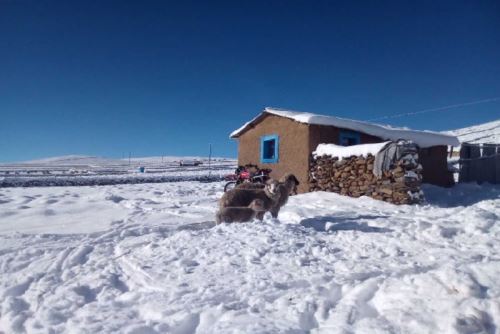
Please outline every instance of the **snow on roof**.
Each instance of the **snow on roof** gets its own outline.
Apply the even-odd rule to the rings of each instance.
[[[455,136],[424,130],[426,131],[411,130],[407,128],[398,128],[387,125],[383,125],[361,121],[352,120],[348,119],[331,116],[319,115],[311,113],[295,111],[266,107],[262,113],[230,134],[230,138],[236,138],[246,131],[251,125],[255,124],[267,114],[275,115],[288,118],[301,123],[309,124],[333,126],[361,132],[387,140],[395,140],[402,139],[411,140],[421,147],[426,147],[444,145],[459,146],[459,141]]]
[[[319,144],[316,149],[313,153],[314,156],[321,156],[326,155],[334,157],[338,157],[341,161],[344,158],[348,158],[352,156],[366,156],[371,153],[374,156],[385,146],[391,141],[386,141],[386,142],[371,144],[365,144],[349,146],[341,146],[333,144]]]

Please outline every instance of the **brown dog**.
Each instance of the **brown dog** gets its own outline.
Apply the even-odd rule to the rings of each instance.
[[[264,202],[260,199],[256,199],[252,201],[248,207],[226,207],[218,211],[216,215],[216,224],[224,223],[242,222],[246,222],[250,221],[254,219],[258,213],[265,211],[264,206]]]
[[[297,186],[300,184],[297,178],[293,174],[287,173],[279,181],[277,189],[280,194],[279,198],[275,204],[270,210],[271,214],[273,218],[277,218],[280,210],[283,206],[287,203],[289,196],[296,192]]]
[[[224,194],[220,201],[220,209],[232,206],[248,206],[252,200],[258,198],[263,200],[265,211],[257,213],[257,218],[262,220],[266,211],[269,211],[274,218],[277,218],[280,208],[285,205],[289,197],[296,189],[299,184],[299,182],[293,174],[285,174],[280,180],[280,182],[273,180],[269,180],[262,190],[262,184],[245,183],[238,186],[234,189]]]
[[[265,185],[267,184],[261,183],[245,182],[236,186],[235,188],[242,189],[263,189],[267,186]]]
[[[238,187],[226,192],[219,201],[220,210],[227,207],[248,207],[252,201],[256,199],[259,199],[263,201],[265,211],[269,211],[275,204],[278,200],[281,193],[277,188],[278,182],[270,179],[263,189],[253,189],[255,188],[248,189],[244,188],[242,189]],[[258,218],[263,217],[263,213],[259,213]]]

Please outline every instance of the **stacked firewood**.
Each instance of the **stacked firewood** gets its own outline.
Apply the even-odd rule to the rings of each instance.
[[[423,194],[420,188],[422,176],[421,175],[421,166],[418,162],[418,156],[415,154],[407,154],[399,160],[394,163],[389,170],[383,171],[383,175],[379,178],[373,174],[375,156],[369,154],[365,157],[361,156],[352,156],[348,158],[341,159],[325,155],[317,157],[313,156],[310,163],[309,176],[309,191],[322,191],[335,192],[344,195],[355,197],[366,196],[396,204],[407,204],[418,203],[423,200]]]

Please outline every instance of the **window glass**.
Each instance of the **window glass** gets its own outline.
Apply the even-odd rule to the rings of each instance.
[[[267,135],[261,137],[260,154],[261,159],[261,163],[277,163],[278,161],[279,143],[279,139],[277,135]]]
[[[274,159],[275,149],[275,140],[273,139],[269,139],[271,140],[265,140],[263,146],[264,144],[264,151],[263,153],[264,159]]]
[[[342,130],[340,133],[339,144],[343,146],[349,146],[356,145],[360,144],[360,133],[354,131],[350,131]]]

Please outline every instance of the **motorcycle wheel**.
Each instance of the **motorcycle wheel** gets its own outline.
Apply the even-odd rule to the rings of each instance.
[[[237,181],[231,181],[227,183],[226,183],[224,187],[224,192],[226,192],[235,188],[237,183],[235,182]]]

